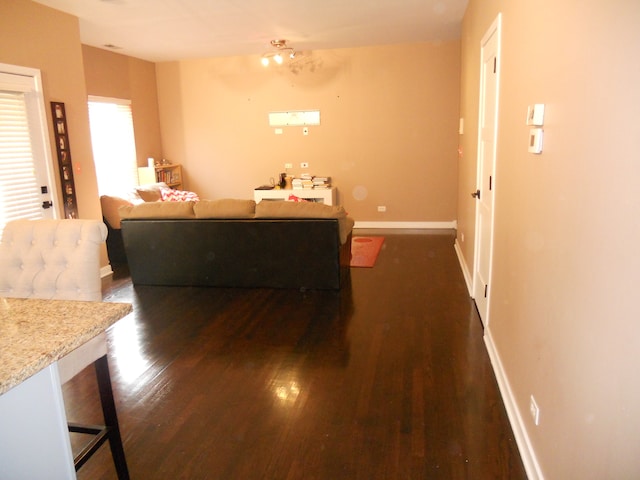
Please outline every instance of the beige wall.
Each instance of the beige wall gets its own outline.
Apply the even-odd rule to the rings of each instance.
[[[205,198],[251,198],[253,188],[284,172],[284,163],[294,163],[293,174],[301,173],[300,162],[309,162],[309,173],[331,176],[339,191],[340,200],[357,221],[410,221],[429,222],[454,221],[456,217],[457,142],[460,65],[460,42],[433,43],[310,52],[301,58],[296,71],[285,67],[264,69],[256,56],[193,60],[157,64],[157,71],[163,150],[167,160],[183,164],[187,188],[195,191]],[[301,127],[284,127],[283,135],[276,135],[268,123],[269,111],[320,109],[322,125],[309,127],[309,136],[303,136]],[[386,205],[387,213],[377,213],[377,205]]]
[[[34,68],[41,70],[48,121],[50,141],[54,140],[49,102],[54,101],[64,102],[65,106],[79,213],[80,218],[102,218],[98,196],[90,139],[82,56],[77,18],[29,1],[19,0],[1,0],[0,5],[0,63],[4,63]],[[53,167],[58,181],[58,191],[60,186],[55,148],[51,142],[51,157],[55,163]],[[102,265],[107,265],[106,249],[103,249]],[[64,216],[60,206],[58,206],[59,214]]]
[[[635,296],[640,280],[640,256],[635,252],[640,241],[640,169],[636,143],[640,135],[640,28],[640,2],[623,0],[599,1],[549,0],[513,2],[505,0],[471,0],[463,24],[462,47],[461,115],[467,120],[459,178],[458,233],[468,232],[461,246],[468,267],[473,265],[474,202],[468,194],[475,189],[475,166],[480,40],[499,11],[503,13],[503,48],[497,154],[494,269],[491,284],[492,293],[487,338],[490,347],[495,347],[522,421],[520,426],[528,437],[543,474],[550,479],[638,478],[640,474],[640,387],[637,370],[640,359],[640,307]],[[527,104],[546,103],[544,150],[542,155],[527,154]],[[534,426],[528,410],[532,393],[541,409],[540,426]]]
[[[89,46],[83,45],[82,50],[87,93],[91,95],[131,100],[131,104],[137,153],[137,161],[139,166],[147,166],[147,158],[152,157],[160,159],[162,154],[155,71],[154,63]]]

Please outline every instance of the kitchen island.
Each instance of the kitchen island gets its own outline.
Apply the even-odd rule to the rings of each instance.
[[[61,370],[69,370],[68,359],[76,357],[74,350],[89,345],[106,354],[105,330],[130,312],[132,308],[130,304],[78,301],[0,298],[0,478],[24,479],[71,479],[76,478],[61,387]],[[66,366],[59,369],[59,363]]]

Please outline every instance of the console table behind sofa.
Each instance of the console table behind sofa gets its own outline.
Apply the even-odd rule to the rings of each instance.
[[[349,278],[349,263],[351,252],[351,236],[341,245],[338,220],[326,218],[286,218],[280,219],[252,218],[248,219],[123,219],[121,225],[125,249],[133,284],[154,285],[241,287],[299,288],[306,289],[340,289]]]

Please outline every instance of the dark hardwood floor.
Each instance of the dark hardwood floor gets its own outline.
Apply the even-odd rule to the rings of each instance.
[[[453,233],[380,231],[367,232],[387,238],[374,269],[351,269],[351,285],[340,292],[132,286],[125,269],[116,270],[113,280],[105,281],[104,300],[132,302],[135,311],[109,331],[109,362],[126,454],[132,479],[367,479],[522,479],[526,477],[482,339],[482,326],[466,289],[453,247]],[[89,367],[64,387],[67,410],[70,421],[101,422],[94,372]],[[108,445],[104,446],[79,472],[79,479],[116,479]]]

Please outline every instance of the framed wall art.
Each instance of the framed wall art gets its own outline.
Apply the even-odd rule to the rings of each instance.
[[[69,143],[68,130],[64,103],[60,102],[51,102],[52,117],[54,125],[54,133],[62,191],[64,217],[70,219],[78,218],[78,211],[70,148]]]

